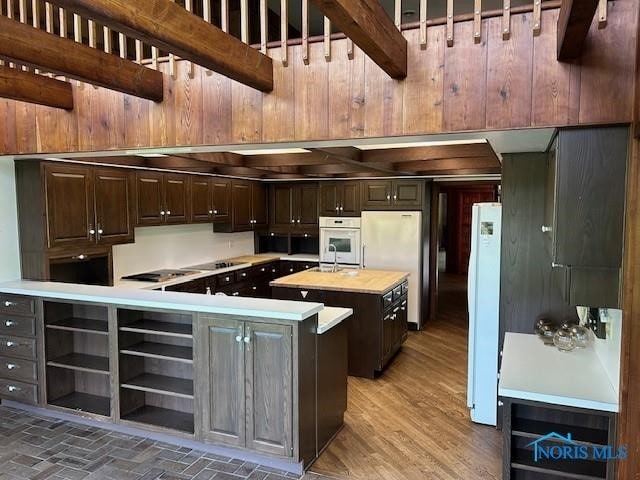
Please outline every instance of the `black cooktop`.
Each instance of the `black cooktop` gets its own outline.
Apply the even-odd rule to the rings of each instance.
[[[164,270],[159,270],[122,277],[123,280],[130,280],[152,282],[162,282],[197,273],[198,271],[184,270],[162,269]]]

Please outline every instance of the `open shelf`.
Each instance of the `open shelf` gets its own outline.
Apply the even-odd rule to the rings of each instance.
[[[194,419],[193,414],[149,405],[145,405],[136,409],[130,413],[123,416],[124,420],[145,424],[153,425],[164,428],[190,433],[194,433]]]
[[[78,392],[73,392],[69,394],[48,402],[48,404],[77,411],[92,413],[104,416],[111,416],[110,398],[96,395]]]
[[[562,433],[564,431],[571,432],[573,442],[580,444],[590,446],[590,445],[605,446],[609,444],[608,433],[606,430],[570,425],[562,426],[557,423],[553,423],[540,420],[536,420],[524,418],[512,418],[512,435],[529,438],[537,438],[550,432],[555,431]]]
[[[193,381],[186,379],[148,373],[143,373],[121,384],[121,387],[124,388],[166,395],[184,398],[193,399]]]
[[[120,327],[120,331],[157,335],[182,338],[192,338],[192,325],[189,324],[166,322],[143,319]]]
[[[602,480],[606,478],[607,463],[605,461],[583,460],[557,460],[539,459],[536,463],[533,458],[533,452],[528,449],[513,449],[512,454],[511,468],[525,470],[542,474],[553,475],[557,475],[563,478],[569,478],[577,480]]]
[[[108,321],[72,317],[70,318],[65,318],[54,322],[47,325],[47,328],[52,329],[75,332],[85,332],[103,335],[108,335]]]
[[[47,365],[62,368],[100,374],[109,375],[109,361],[108,357],[104,357],[73,352],[53,359],[47,362]]]
[[[191,347],[172,345],[161,343],[143,341],[134,345],[121,349],[119,353],[130,355],[152,358],[165,359],[188,363],[193,363],[193,350]]]

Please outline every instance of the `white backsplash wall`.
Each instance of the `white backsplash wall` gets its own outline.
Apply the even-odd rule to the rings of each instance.
[[[620,373],[621,337],[622,329],[622,310],[608,309],[609,321],[606,328],[606,340],[596,338],[594,347],[599,358],[616,392],[619,393]]]
[[[182,268],[214,260],[220,260],[243,255],[252,255],[254,251],[254,237],[253,232],[232,233],[213,233],[213,228],[211,224],[202,224],[198,225],[178,225],[135,228],[135,243],[113,246],[113,260],[114,280],[118,280],[123,276],[166,268]]]
[[[19,241],[17,215],[17,208],[15,179],[14,160],[6,159],[0,159],[0,204],[3,212],[0,222],[0,281],[6,281],[20,279],[21,275],[19,248]]]

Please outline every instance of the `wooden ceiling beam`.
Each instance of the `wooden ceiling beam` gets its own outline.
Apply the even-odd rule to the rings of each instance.
[[[273,71],[272,60],[267,56],[190,12],[172,0],[52,0],[59,6],[97,21],[106,26],[160,48],[213,71],[217,72],[241,83],[265,92],[273,91]]]
[[[163,77],[161,73],[105,52],[41,30],[0,15],[0,58],[16,62],[95,85],[159,102],[163,100]]]
[[[392,78],[401,79],[407,77],[407,42],[393,21],[385,11],[379,1],[367,0],[313,0],[321,12],[334,24]]]
[[[244,165],[248,167],[267,167],[288,166],[319,165],[335,163],[343,163],[333,158],[329,158],[325,155],[311,153],[270,154],[244,156]]]
[[[173,156],[180,156],[186,158],[190,158],[201,161],[220,165],[233,166],[245,166],[245,157],[239,154],[228,152],[210,152],[206,153],[177,154]]]
[[[5,66],[0,66],[0,97],[57,108],[68,110],[73,110],[73,93],[71,83],[63,81]]]
[[[501,168],[494,168],[480,168],[458,169],[446,170],[428,171],[420,172],[419,176],[457,176],[480,175],[497,175],[501,174]]]
[[[488,143],[480,143],[476,144],[444,145],[417,147],[394,148],[363,151],[362,159],[363,163],[367,163],[388,162],[395,163],[438,159],[472,157],[495,156],[495,153],[492,148]]]
[[[560,61],[568,61],[576,59],[580,57],[582,53],[584,43],[590,28],[600,0],[562,0],[558,19],[557,38],[557,59]]]
[[[326,157],[327,161],[330,159],[349,165],[359,167],[363,170],[367,170],[379,172],[391,175],[409,175],[413,172],[407,171],[403,168],[399,169],[382,165],[383,162],[378,162],[379,164],[375,165],[371,165],[363,163],[362,158],[362,152],[357,149],[353,149],[358,152],[358,158],[354,158],[353,151],[351,155],[347,156],[341,150],[329,148],[319,148],[317,149],[311,149],[312,151],[320,154]]]
[[[464,158],[453,158],[430,160],[422,161],[406,162],[396,165],[401,167],[406,170],[410,170],[417,173],[428,171],[449,170],[475,168],[496,168],[500,169],[500,163],[494,157],[480,157],[476,158],[470,157]]]

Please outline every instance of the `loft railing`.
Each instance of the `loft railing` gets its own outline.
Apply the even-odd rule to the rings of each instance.
[[[334,40],[343,39],[344,35],[334,29],[329,20],[321,15],[310,0],[175,0],[187,10],[265,53],[270,48],[280,47],[280,60],[286,65],[288,61],[288,45],[302,45],[302,59],[306,64],[309,60],[308,44],[318,42],[324,42],[324,55],[327,61],[331,61],[331,45]],[[174,75],[177,57],[154,46],[126,36],[94,21],[66,11],[44,0],[0,0],[0,14],[46,31],[157,69],[159,64],[168,62],[170,75]],[[420,29],[419,41],[423,49],[427,44],[427,26],[446,25],[447,46],[452,46],[454,42],[454,22],[473,21],[473,39],[479,43],[482,36],[482,18],[502,17],[503,40],[508,40],[510,36],[510,16],[514,13],[532,12],[533,35],[537,35],[543,27],[541,20],[541,11],[546,8],[558,8],[561,0],[533,0],[533,4],[522,4],[530,0],[502,0],[502,8],[495,8],[496,0],[492,0],[493,10],[483,10],[482,0],[472,0],[473,11],[456,13],[453,0],[380,0],[400,30]],[[598,11],[599,27],[605,27],[607,20],[607,0],[600,0]],[[444,16],[432,17],[428,9],[445,12]],[[347,51],[351,58],[353,51],[353,42],[348,40]],[[417,11],[409,8],[417,5]]]

